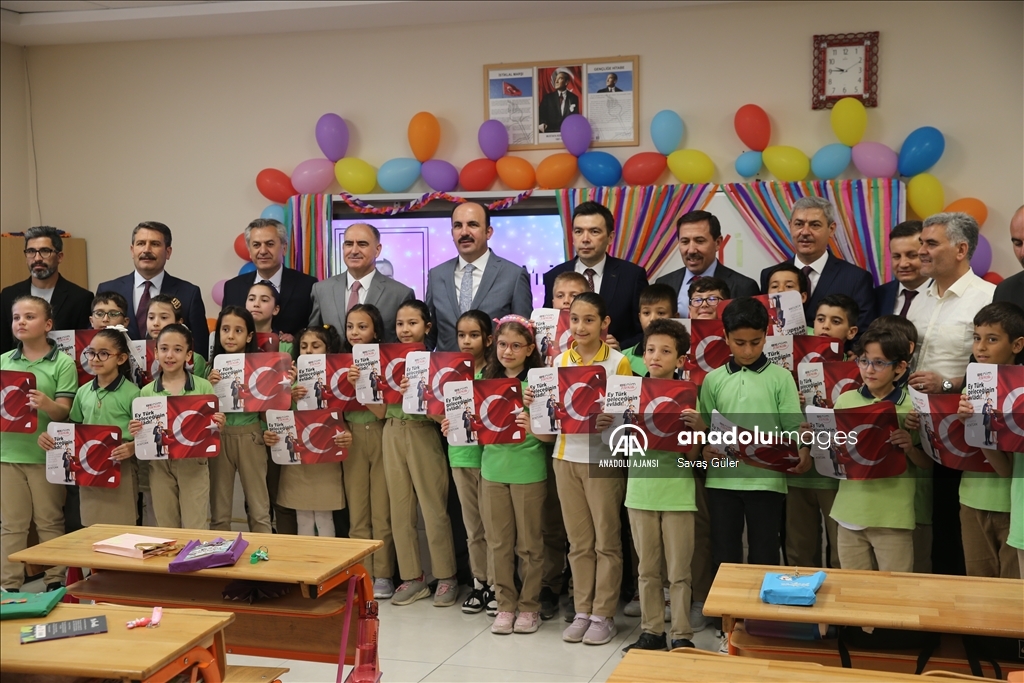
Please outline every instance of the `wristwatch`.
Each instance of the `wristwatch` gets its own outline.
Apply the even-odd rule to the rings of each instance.
[[[948,379],[944,379],[941,385],[941,388],[944,393],[948,393],[952,391],[954,387],[953,383]]]

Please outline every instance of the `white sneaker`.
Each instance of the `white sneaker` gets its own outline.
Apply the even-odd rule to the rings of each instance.
[[[394,585],[392,580],[387,578],[380,577],[374,580],[373,589],[375,599],[380,600],[390,599],[394,594],[395,590]]]
[[[631,601],[624,607],[623,612],[625,616],[632,617],[641,617],[642,612],[639,595],[636,591]]]
[[[720,640],[718,651],[719,653],[729,655],[729,638],[727,633],[726,635],[723,631],[719,630],[715,633]]]
[[[694,632],[698,632],[705,629],[709,622],[709,618],[703,614],[704,602],[695,602],[691,604],[691,608],[689,614],[689,622],[691,627]]]

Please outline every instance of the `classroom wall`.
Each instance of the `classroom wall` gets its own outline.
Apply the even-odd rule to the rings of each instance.
[[[0,42],[0,232],[22,231],[29,226],[30,220],[29,180],[30,176],[29,159],[27,105],[23,48]]]
[[[232,239],[269,203],[255,190],[255,174],[267,166],[290,172],[300,161],[320,156],[313,134],[316,118],[329,110],[343,115],[352,131],[349,153],[377,166],[393,157],[410,156],[405,129],[413,113],[430,110],[442,123],[440,157],[461,166],[480,155],[475,136],[482,119],[482,64],[489,63],[640,54],[641,146],[609,150],[621,159],[653,147],[648,134],[651,117],[665,107],[678,111],[687,125],[684,146],[705,150],[717,164],[716,182],[738,181],[731,164],[744,148],[733,131],[732,118],[740,104],[759,103],[773,119],[772,143],[797,146],[809,154],[834,141],[827,111],[810,110],[811,35],[818,33],[881,30],[880,107],[870,110],[867,138],[898,148],[911,129],[933,124],[947,135],[946,153],[932,172],[942,181],[949,199],[975,195],[991,209],[984,231],[998,248],[1006,245],[1009,218],[1022,201],[1024,132],[1024,5],[1018,2],[763,2],[705,5],[653,12],[587,17],[583,11],[572,22],[528,20],[248,37],[37,47],[28,50],[42,220],[88,238],[91,284],[129,271],[129,230],[142,219],[168,222],[176,236],[169,271],[198,283],[207,298],[215,280],[235,275],[241,263],[231,250]],[[4,227],[25,214],[24,190],[8,193],[7,74],[16,53],[4,46]],[[1019,269],[1008,249],[997,248],[993,270],[1009,275]],[[523,153],[535,164],[550,151]],[[12,179],[14,190],[27,186],[25,179]]]

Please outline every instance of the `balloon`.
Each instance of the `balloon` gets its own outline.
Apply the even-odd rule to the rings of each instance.
[[[616,186],[623,174],[623,168],[617,158],[607,152],[591,151],[585,153],[578,158],[578,163],[580,171],[588,182],[597,187]]]
[[[533,166],[523,158],[506,156],[496,161],[496,168],[498,176],[509,188],[520,191],[534,188],[536,177]]]
[[[570,153],[557,153],[543,159],[538,165],[536,171],[536,181],[541,189],[562,189],[570,184],[578,171],[577,157]]]
[[[474,160],[465,165],[460,173],[459,180],[460,184],[465,191],[483,191],[489,189],[493,184],[497,177],[497,169],[495,161],[488,158]]]
[[[907,185],[907,200],[915,214],[922,219],[942,211],[944,204],[944,192],[941,184],[932,174],[922,173],[911,178]]]
[[[284,224],[285,218],[285,211],[284,207],[278,204],[271,204],[266,207],[261,214],[260,218],[275,220]]]
[[[459,178],[459,171],[450,163],[444,160],[432,159],[423,163],[421,171],[422,176],[429,187],[438,192],[449,192],[453,190],[458,186]]]
[[[318,145],[326,158],[332,162],[336,162],[345,156],[349,140],[349,133],[346,122],[337,114],[327,113],[320,117],[316,125],[315,134]]]
[[[376,171],[369,163],[357,158],[342,158],[335,165],[335,175],[342,188],[350,194],[365,194],[371,192],[376,184]]]
[[[992,258],[992,249],[990,243],[984,235],[979,235],[977,245],[974,253],[970,260],[971,268],[976,275],[983,276],[988,273],[991,266]]]
[[[960,212],[969,214],[976,220],[979,226],[983,225],[987,219],[988,210],[985,204],[979,200],[974,198],[961,198],[953,202],[943,210],[946,212]]]
[[[485,156],[492,161],[496,161],[506,155],[509,144],[509,139],[508,132],[504,125],[498,120],[491,119],[484,122],[480,127],[478,134],[478,143]]]
[[[714,174],[714,164],[708,155],[698,150],[688,149],[674,151],[667,157],[667,164],[672,173],[680,182],[688,184],[709,182]]]
[[[244,264],[239,270],[238,274],[241,275],[248,273],[255,272],[256,268],[255,264],[250,261]]]
[[[651,138],[656,148],[662,155],[667,156],[677,149],[681,143],[684,131],[684,124],[681,118],[674,110],[662,110],[655,115],[651,123]],[[649,183],[636,183],[640,184],[651,184]]]
[[[996,285],[1000,284],[1004,280],[1003,276],[998,274],[993,271],[989,271],[984,275],[980,277],[986,281]]]
[[[863,137],[867,124],[867,114],[864,106],[860,99],[848,97],[836,102],[831,113],[831,124],[833,131],[840,142],[847,146],[852,147],[858,144]]]
[[[759,106],[752,104],[747,104],[738,109],[734,118],[734,126],[737,134],[743,143],[755,151],[764,151],[768,145],[771,131],[771,124],[765,111]]]
[[[294,189],[288,176],[281,171],[276,169],[269,168],[261,170],[257,175],[256,184],[258,189],[262,195],[273,202],[282,203],[286,203],[290,197],[298,193]]]
[[[747,151],[740,154],[735,163],[735,170],[741,176],[747,178],[757,175],[761,170],[763,163],[763,157],[762,152],[756,151]]]
[[[811,160],[811,168],[814,175],[820,179],[834,179],[848,167],[851,159],[851,147],[841,143],[834,143],[823,147],[816,152]]]
[[[244,232],[238,234],[234,241],[233,248],[235,253],[242,259],[246,261],[250,260],[250,255]]]
[[[316,194],[324,192],[334,180],[334,162],[327,159],[310,159],[299,164],[292,173],[291,179],[292,185],[298,194]]]
[[[853,162],[858,171],[865,176],[871,178],[891,178],[897,173],[898,159],[896,152],[886,145],[876,142],[862,142],[853,147],[852,156]]]
[[[223,279],[216,282],[213,286],[211,293],[211,297],[218,306],[222,306],[223,302],[224,288],[226,281]]]
[[[790,146],[773,146],[765,149],[763,153],[763,161],[770,172],[779,180],[785,182],[794,182],[804,180],[810,171],[810,159],[800,150]]]
[[[388,192],[400,193],[408,191],[420,176],[421,170],[421,163],[413,158],[396,158],[383,163],[377,173],[377,181],[381,188]]]
[[[592,137],[592,129],[588,120],[580,114],[571,114],[562,121],[560,130],[563,143],[570,154],[577,157],[586,152],[591,143]]]
[[[635,186],[654,185],[667,167],[667,159],[664,154],[653,152],[641,152],[634,155],[628,159],[622,167],[621,174],[625,184]],[[583,164],[583,157],[581,157],[581,171]],[[584,176],[587,177],[587,171],[584,169]],[[613,183],[603,183],[611,186]]]
[[[898,165],[899,173],[904,176],[915,176],[922,173],[932,167],[940,158],[944,151],[944,137],[940,131],[933,127],[923,127],[915,130],[907,137],[900,149]]]
[[[423,162],[432,158],[436,151],[440,141],[441,130],[439,122],[433,114],[426,112],[420,112],[412,117],[408,127],[408,138],[410,146],[416,159]]]

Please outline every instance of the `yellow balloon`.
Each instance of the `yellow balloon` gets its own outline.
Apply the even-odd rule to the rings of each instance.
[[[672,173],[681,183],[687,184],[708,183],[714,175],[714,164],[710,157],[702,151],[691,149],[683,149],[672,152],[667,158],[668,166]]]
[[[907,199],[911,208],[919,218],[924,219],[934,214],[942,212],[945,205],[943,188],[939,180],[929,173],[921,173],[911,178],[907,186]]]
[[[834,106],[831,113],[831,126],[837,138],[845,145],[852,147],[856,145],[862,140],[867,124],[867,112],[860,99],[849,97],[839,100]]]
[[[779,180],[785,182],[793,182],[800,181],[806,178],[810,171],[810,159],[800,150],[790,146],[770,146],[765,149],[762,154],[764,164],[771,173]]]
[[[335,175],[342,188],[350,194],[366,194],[372,192],[376,185],[376,169],[366,162],[357,158],[342,158],[335,165]]]

